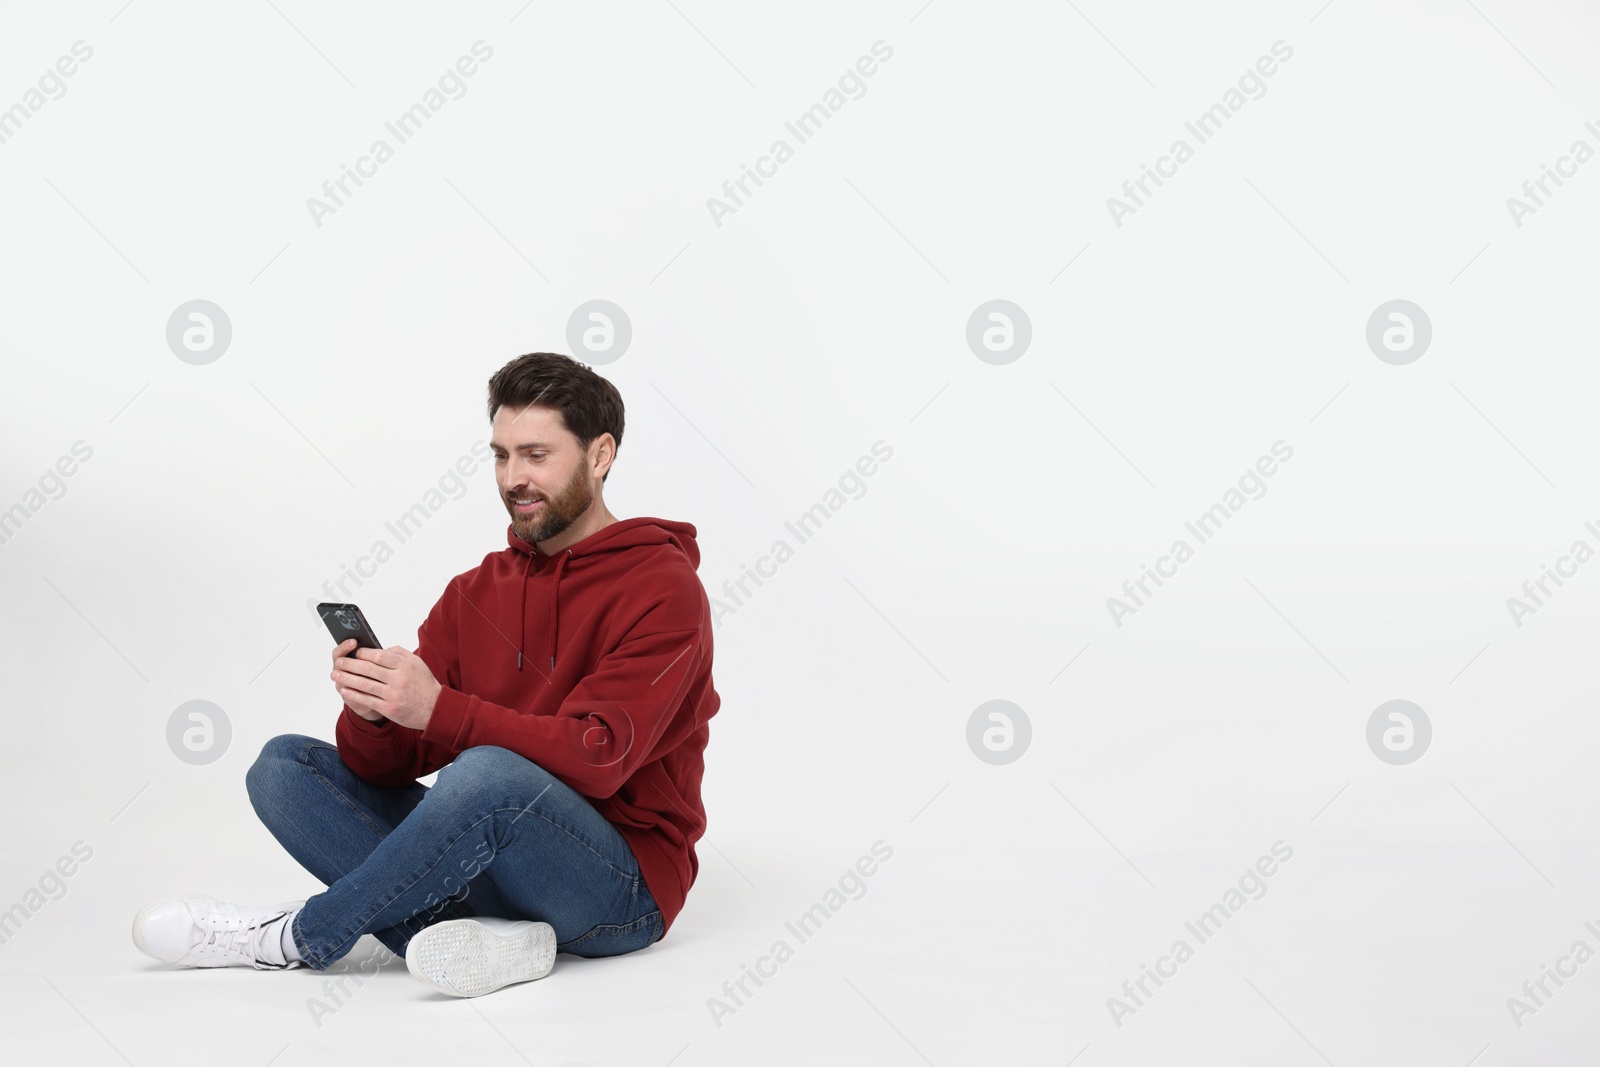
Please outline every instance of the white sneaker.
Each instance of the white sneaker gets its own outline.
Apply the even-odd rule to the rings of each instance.
[[[250,966],[260,970],[287,969],[302,966],[300,961],[287,961],[279,939],[281,927],[267,926],[304,905],[305,900],[273,905],[236,905],[206,897],[171,897],[148,905],[135,917],[132,930],[135,945],[146,954],[160,961],[190,967]]]
[[[477,997],[514,983],[542,978],[552,970],[557,942],[552,926],[545,922],[488,917],[475,917],[442,921],[425,928],[409,940],[404,951],[408,970],[418,981],[438,991],[460,997]]]

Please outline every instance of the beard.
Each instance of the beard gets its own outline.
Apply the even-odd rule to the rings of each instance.
[[[516,494],[504,494],[503,500],[511,517],[513,532],[517,537],[530,544],[556,537],[566,530],[586,512],[594,501],[594,494],[584,467],[580,464],[571,480],[552,497],[540,495],[530,488],[527,492],[544,505],[530,515],[518,515],[511,501]]]

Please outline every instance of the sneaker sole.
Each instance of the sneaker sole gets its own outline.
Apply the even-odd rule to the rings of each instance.
[[[551,972],[556,952],[556,941],[553,929],[548,923],[534,922],[503,934],[469,918],[444,921],[425,928],[407,943],[405,957],[408,970],[421,983],[440,992],[459,997],[476,997],[515,983],[539,979]]]

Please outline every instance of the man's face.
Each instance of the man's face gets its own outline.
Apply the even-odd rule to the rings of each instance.
[[[532,405],[518,409],[500,407],[493,418],[491,444],[496,461],[496,483],[512,521],[514,534],[530,544],[558,536],[584,515],[595,499],[589,473],[589,457],[566,427],[558,409]]]

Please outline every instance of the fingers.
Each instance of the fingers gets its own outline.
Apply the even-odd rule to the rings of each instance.
[[[349,707],[360,716],[372,720],[381,717],[382,713],[377,702],[368,696],[348,688],[339,688],[339,693]]]
[[[332,654],[334,668],[330,675],[341,698],[356,714],[368,720],[375,721],[384,717],[380,707],[378,694],[368,691],[381,688],[382,684],[371,677],[363,677],[360,672],[376,672],[378,668],[360,659],[348,658],[348,654],[359,651],[356,639],[350,637],[336,645]]]
[[[346,675],[346,681],[357,678],[382,679],[385,669],[361,660],[347,658],[335,661],[334,669],[332,675],[335,681],[341,681],[340,674]]]
[[[331,676],[337,691],[352,710],[363,717],[374,721],[388,717],[384,708],[387,702],[398,698],[398,687],[406,684],[405,670],[412,653],[401,645],[384,649],[358,648],[355,639],[347,639],[335,647]]]
[[[330,675],[338,690],[350,689],[360,693],[380,698],[385,695],[387,687],[382,680],[354,672],[335,669]]]
[[[393,667],[371,657],[378,654],[378,650],[361,648],[355,650],[355,655],[335,660],[335,671],[343,671],[351,675],[377,679],[384,679]],[[369,653],[366,657],[359,656],[362,652]]]
[[[335,678],[335,689],[349,703],[358,700],[369,703],[375,703],[384,699],[385,695],[381,690],[382,686],[367,679],[351,677]]]

